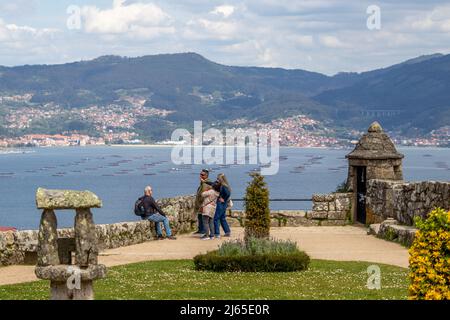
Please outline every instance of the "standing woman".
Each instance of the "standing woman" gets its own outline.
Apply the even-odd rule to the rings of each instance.
[[[213,221],[215,213],[217,202],[219,195],[219,186],[214,185],[214,186],[207,185],[204,192],[201,194],[204,200],[200,209],[202,213],[203,224],[205,229],[205,234],[200,238],[203,240],[213,240],[215,235],[214,225],[214,221]]]
[[[218,182],[220,186],[219,197],[217,200],[217,204],[214,219],[215,238],[220,238],[220,229],[219,222],[223,229],[225,233],[224,237],[230,237],[231,233],[230,228],[226,220],[226,211],[231,194],[231,188],[226,177],[223,173],[220,173],[217,178],[217,182]]]

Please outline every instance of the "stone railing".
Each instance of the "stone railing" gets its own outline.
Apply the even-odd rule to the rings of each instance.
[[[311,211],[299,210],[272,210],[270,214],[272,227],[286,227],[309,226],[342,226],[350,223],[351,199],[352,193],[333,193],[331,194],[321,195],[319,194],[313,195],[313,207]],[[244,226],[245,214],[242,210],[230,210],[228,213],[228,220],[232,226]]]
[[[109,224],[100,224],[95,226],[96,235],[98,240],[98,246],[99,250],[109,249],[136,244],[155,239],[155,233],[154,222],[145,221],[135,221],[133,222],[124,222]],[[0,232],[0,265],[24,264],[36,264],[36,257],[38,237],[38,230],[25,230],[23,231],[14,231]],[[189,232],[194,228],[197,220],[197,215],[193,212],[194,206],[194,196],[180,196],[178,197],[157,200],[158,202],[167,215],[169,219],[173,234]],[[74,232],[73,228],[57,229],[58,238],[74,238]]]
[[[286,227],[309,226],[318,225],[318,221],[314,221],[307,218],[307,211],[301,210],[273,210],[270,212],[271,222],[271,227]],[[245,212],[242,210],[229,210],[227,213],[227,221],[231,226],[240,227],[244,227],[245,221]]]
[[[330,194],[317,194],[313,195],[312,199],[313,203],[312,212],[308,216],[309,218],[322,220],[321,225],[342,225],[347,224],[351,221],[350,217],[351,213],[351,205],[352,193],[332,193]]]
[[[369,180],[366,198],[366,203],[367,219],[369,223],[380,223],[388,218],[392,218],[405,225],[412,226],[415,215],[425,218],[434,208],[439,207],[448,210],[450,209],[450,182],[437,182],[433,181],[415,182],[409,182],[382,180]]]

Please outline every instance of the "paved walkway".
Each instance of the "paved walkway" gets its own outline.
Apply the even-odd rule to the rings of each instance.
[[[352,226],[344,227],[294,227],[272,228],[271,233],[272,237],[280,239],[289,239],[297,242],[299,247],[310,255],[314,259],[322,259],[344,261],[366,261],[393,265],[408,268],[408,250],[398,244],[379,239],[366,234],[366,228]],[[152,241],[136,245],[107,250],[99,255],[99,262],[109,267],[119,265],[152,260],[189,259],[200,253],[215,249],[222,242],[229,239],[201,241],[195,235],[187,234],[179,236],[177,240]],[[0,268],[0,285],[28,282],[37,280],[34,274],[34,266],[9,266]],[[243,228],[233,228],[233,239],[243,237]]]

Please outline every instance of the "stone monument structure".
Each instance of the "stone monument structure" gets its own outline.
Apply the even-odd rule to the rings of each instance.
[[[35,271],[37,277],[41,279],[50,280],[51,294],[51,300],[90,300],[94,299],[93,281],[106,276],[106,267],[98,263],[98,250],[96,234],[91,208],[100,208],[102,204],[101,200],[93,193],[89,191],[55,190],[48,190],[39,188],[36,193],[36,202],[38,210],[43,208],[38,237],[37,265]],[[54,210],[71,209],[76,210],[74,232],[74,238],[58,238],[57,227],[57,220]]]

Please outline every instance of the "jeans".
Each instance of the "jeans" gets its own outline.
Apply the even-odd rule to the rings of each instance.
[[[210,217],[206,215],[204,215],[202,216],[203,220],[203,224],[205,227],[205,236],[213,238],[214,236],[215,231],[214,230],[214,223],[213,218]]]
[[[157,213],[150,215],[148,218],[149,221],[155,222],[156,232],[158,236],[162,236],[162,232],[160,223],[162,222],[164,224],[165,232],[166,230],[166,234],[169,238],[172,234],[171,229],[170,227],[168,218],[158,213]]]
[[[202,213],[197,213],[198,221],[198,231],[196,232],[204,234],[205,232],[205,227],[203,222]]]
[[[226,234],[230,234],[230,228],[226,220],[226,212],[227,204],[226,202],[222,203],[217,201],[217,205],[215,214],[214,219],[214,223],[215,235],[218,236],[220,235],[220,229],[219,222],[222,227],[225,233]]]

